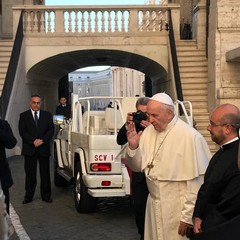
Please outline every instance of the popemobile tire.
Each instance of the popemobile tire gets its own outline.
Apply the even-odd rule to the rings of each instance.
[[[54,149],[54,183],[56,187],[67,187],[69,184],[70,183],[57,172],[58,166],[59,168],[58,164],[57,151],[55,146]]]
[[[82,178],[82,174],[80,164],[80,162],[77,162],[75,166],[74,183],[74,199],[76,210],[81,213],[91,213],[95,211],[97,206],[98,199],[93,197],[88,193],[88,189],[85,185]]]

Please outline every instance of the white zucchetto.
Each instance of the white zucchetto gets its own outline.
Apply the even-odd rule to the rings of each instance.
[[[163,92],[164,93],[158,93],[154,95],[149,99],[151,100],[158,101],[158,102],[166,104],[172,106],[174,106],[173,101],[170,96]]]

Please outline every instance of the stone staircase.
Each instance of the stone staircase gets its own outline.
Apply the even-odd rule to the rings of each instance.
[[[0,95],[1,97],[3,87],[5,80],[6,75],[8,67],[11,54],[13,45],[13,40],[4,40],[0,39]]]
[[[216,145],[211,139],[210,133],[206,130],[209,122],[209,115],[207,103],[207,91],[208,73],[207,60],[204,49],[199,50],[195,41],[187,40],[176,41],[176,45],[179,67],[180,74],[181,80],[184,100],[192,102],[194,119],[196,122],[196,127],[199,132],[204,136],[207,141],[211,151],[214,152],[216,151]]]

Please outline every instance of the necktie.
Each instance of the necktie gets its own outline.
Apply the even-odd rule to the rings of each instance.
[[[37,111],[35,111],[34,114],[34,118],[36,126],[38,126],[38,118]]]

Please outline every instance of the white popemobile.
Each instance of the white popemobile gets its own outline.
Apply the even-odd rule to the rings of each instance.
[[[130,178],[127,167],[122,162],[122,157],[123,148],[116,143],[116,139],[117,133],[124,123],[128,112],[134,112],[137,97],[91,97],[79,98],[77,94],[72,94],[71,104],[72,110],[72,120],[65,121],[62,116],[54,116],[54,120],[56,124],[60,125],[56,139],[54,139],[54,181],[56,186],[66,186],[69,182],[73,182],[74,186],[74,200],[77,211],[83,213],[89,213],[95,211],[97,204],[98,197],[122,197],[131,194],[130,183]],[[192,125],[192,108],[189,102],[184,102],[176,101],[176,105],[182,105],[182,110],[180,114],[177,107],[177,114],[184,115],[185,120]],[[99,101],[109,102],[113,102],[113,108],[106,108],[103,110],[93,110],[93,106],[99,105]],[[82,106],[86,108],[84,114]],[[185,108],[186,103],[188,107]]]

